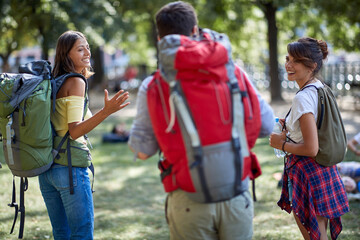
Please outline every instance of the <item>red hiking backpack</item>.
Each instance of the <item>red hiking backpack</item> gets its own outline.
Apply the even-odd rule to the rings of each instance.
[[[227,36],[204,28],[199,39],[195,39],[180,35],[167,35],[159,43],[159,50],[160,70],[155,73],[148,86],[147,97],[149,113],[156,137],[164,157],[159,163],[161,178],[166,192],[170,192],[179,188],[187,192],[190,198],[196,201],[206,203],[224,201],[242,193],[241,186],[242,180],[249,176],[252,180],[261,174],[260,166],[255,155],[250,150],[254,145],[260,131],[261,125],[260,107],[256,93],[253,87],[242,70],[234,65],[231,58],[231,48]]]

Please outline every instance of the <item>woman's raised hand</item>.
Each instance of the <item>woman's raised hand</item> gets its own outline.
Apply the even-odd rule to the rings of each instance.
[[[110,115],[120,110],[130,104],[130,102],[125,102],[129,97],[129,93],[122,90],[118,91],[110,100],[109,98],[109,94],[107,90],[105,88],[104,93],[104,106],[103,110],[106,114]]]

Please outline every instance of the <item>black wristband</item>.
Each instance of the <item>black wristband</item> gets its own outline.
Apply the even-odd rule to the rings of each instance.
[[[282,145],[282,151],[286,154],[285,150],[284,149],[286,142],[285,140]]]

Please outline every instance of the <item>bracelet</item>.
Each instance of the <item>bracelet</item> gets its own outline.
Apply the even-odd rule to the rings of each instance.
[[[284,149],[286,142],[285,140],[282,145],[282,151],[286,154],[285,150]]]

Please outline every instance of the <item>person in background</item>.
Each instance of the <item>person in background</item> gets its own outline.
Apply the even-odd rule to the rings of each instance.
[[[347,145],[348,149],[352,151],[355,155],[360,156],[360,148],[358,146],[360,143],[360,132],[356,134],[353,138],[349,140]]]
[[[179,186],[180,184],[172,191],[168,193],[165,209],[166,215],[170,231],[170,239],[240,239],[238,240],[252,239],[253,231],[252,225],[253,217],[253,202],[248,190],[249,178],[246,178],[243,182],[244,193],[236,196],[231,199],[215,203],[199,203],[191,200]],[[142,83],[139,89],[137,97],[137,113],[130,131],[129,146],[137,158],[144,160],[155,154],[161,148],[173,148],[177,146],[160,146],[154,133],[154,127],[150,118],[147,97],[148,86],[151,82],[154,76],[149,76]],[[198,34],[197,17],[194,9],[190,4],[180,1],[167,4],[160,9],[156,15],[156,22],[159,38],[160,39],[170,34],[179,34],[187,36],[193,36]],[[258,97],[260,104],[262,125],[261,128],[260,137],[268,136],[271,132],[273,128],[274,116],[271,108],[258,93]]]
[[[350,161],[346,162],[341,162],[337,164],[337,167],[339,172],[342,177],[342,180],[344,184],[346,192],[349,193],[356,193],[360,192],[360,162],[353,161]]]
[[[88,133],[98,125],[110,115],[127,106],[130,102],[124,103],[129,97],[128,93],[121,90],[109,99],[108,91],[104,89],[104,107],[93,116],[86,105],[85,110],[84,105],[86,90],[86,82],[80,77],[69,77],[63,84],[56,96],[56,103],[55,112],[51,113],[51,120],[57,133],[61,138],[69,133],[67,140],[78,147],[86,150],[86,157],[82,158],[81,155],[72,156],[72,170],[74,193],[70,195],[69,173],[69,169],[66,162],[61,161],[64,155],[60,158],[55,158],[53,166],[47,171],[39,176],[40,189],[46,205],[52,226],[54,239],[58,240],[77,239],[82,240],[89,239],[93,239],[94,225],[94,213],[92,191],[89,176],[87,170],[91,159],[83,136]],[[55,78],[68,73],[77,73],[82,75],[87,79],[93,74],[90,70],[91,66],[90,61],[91,54],[89,45],[85,37],[82,33],[75,31],[67,31],[60,36],[57,41],[55,61],[52,74]],[[73,147],[71,154],[76,150]],[[86,113],[83,121],[84,110]]]
[[[330,230],[332,239],[336,239],[342,230],[341,216],[350,210],[344,186],[337,169],[336,165],[329,167],[325,167],[317,163],[314,158],[317,154],[319,149],[316,121],[318,116],[317,108],[318,106],[318,97],[316,88],[310,87],[303,89],[309,85],[313,85],[319,88],[324,87],[323,83],[316,77],[323,64],[323,60],[328,56],[328,51],[326,42],[307,37],[291,43],[287,47],[288,52],[285,65],[289,81],[296,81],[300,89],[293,99],[290,113],[287,118],[281,120],[285,129],[281,134],[272,133],[269,140],[272,147],[279,149],[285,152],[289,153],[286,160],[283,178],[282,193],[278,205],[289,213],[293,211],[296,222],[305,240],[306,239],[319,239],[323,240],[328,239],[327,234],[327,228],[330,220]],[[288,142],[287,138],[293,140]]]

